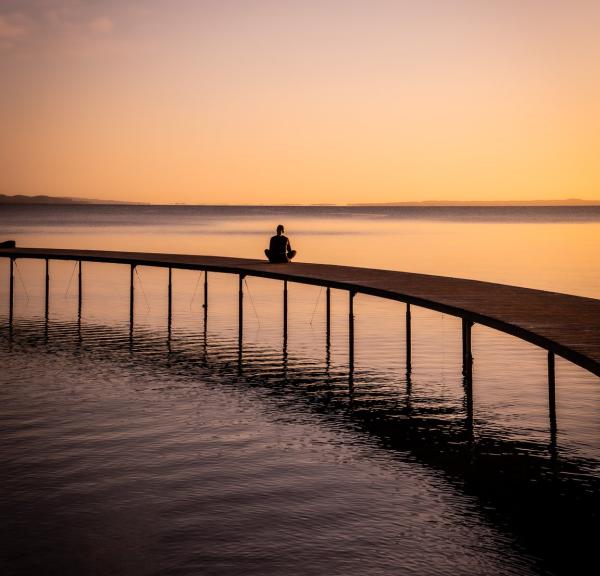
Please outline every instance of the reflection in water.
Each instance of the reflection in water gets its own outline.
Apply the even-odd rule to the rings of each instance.
[[[497,531],[504,532],[522,557],[538,558],[536,571],[568,574],[592,561],[595,553],[594,532],[587,528],[596,524],[600,501],[600,480],[586,473],[592,463],[564,454],[559,458],[556,448],[556,420],[551,428],[550,452],[547,443],[524,440],[510,440],[489,435],[477,426],[477,416],[474,412],[472,382],[465,376],[463,404],[459,407],[448,404],[433,391],[427,401],[412,397],[410,376],[399,386],[388,374],[369,369],[354,370],[288,354],[285,337],[282,357],[256,345],[245,345],[243,373],[239,372],[239,343],[223,337],[207,338],[206,326],[195,334],[183,329],[173,333],[165,340],[164,335],[140,326],[121,331],[118,327],[61,321],[39,323],[33,320],[17,322],[3,346],[5,352],[46,353],[60,357],[84,356],[98,365],[104,363],[136,372],[140,368],[158,375],[166,387],[163,391],[166,395],[172,378],[198,379],[207,373],[218,375],[219,386],[257,391],[275,405],[277,411],[309,410],[323,421],[343,426],[350,434],[365,434],[401,460],[409,459],[441,472],[454,487],[477,499],[478,510]],[[14,534],[10,539],[18,549],[23,545]],[[143,391],[143,381],[135,381],[135,388]],[[516,573],[526,573],[528,569],[520,567]]]

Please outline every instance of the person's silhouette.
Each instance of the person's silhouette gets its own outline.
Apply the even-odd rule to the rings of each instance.
[[[283,263],[288,262],[296,255],[296,251],[291,249],[291,246],[288,238],[283,235],[284,230],[284,226],[280,224],[277,227],[275,236],[271,237],[270,241],[269,248],[265,250],[265,254],[271,263]]]

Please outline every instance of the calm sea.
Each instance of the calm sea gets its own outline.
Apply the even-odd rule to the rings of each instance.
[[[404,305],[358,294],[356,298],[356,370],[350,386],[347,367],[347,294],[333,290],[332,348],[325,348],[325,293],[317,287],[289,285],[289,334],[285,347],[282,338],[282,285],[265,279],[247,278],[243,364],[237,362],[237,277],[209,273],[209,322],[203,324],[203,274],[177,270],[173,272],[174,315],[171,333],[167,328],[167,271],[138,267],[134,329],[129,326],[129,268],[117,265],[83,264],[83,316],[77,315],[77,277],[73,262],[50,261],[50,314],[44,318],[44,262],[17,259],[14,324],[8,325],[8,261],[0,258],[0,574],[140,574],[414,575],[573,574],[594,563],[600,510],[600,379],[558,358],[557,363],[557,435],[550,434],[545,351],[478,325],[473,328],[474,376],[472,425],[469,420],[461,370],[460,320],[431,311],[413,309],[413,373],[408,380],[404,370]],[[20,246],[208,254],[260,258],[277,224],[283,223],[299,261],[333,263],[465,277],[600,298],[600,207],[468,208],[92,206],[0,206],[0,239],[15,239]]]

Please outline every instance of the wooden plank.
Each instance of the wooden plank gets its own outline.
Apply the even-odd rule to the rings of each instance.
[[[600,376],[600,300],[545,291],[479,281],[404,272],[333,265],[304,263],[270,264],[261,260],[196,255],[29,248],[0,248],[0,257],[29,258],[43,258],[156,266],[249,275],[336,288],[382,297],[420,306],[470,320],[516,336],[551,351]]]

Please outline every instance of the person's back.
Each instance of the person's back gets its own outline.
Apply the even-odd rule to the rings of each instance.
[[[284,255],[288,252],[288,247],[289,241],[287,237],[283,235],[276,235],[271,237],[270,242],[269,249],[273,254]]]
[[[277,234],[270,239],[269,248],[265,250],[265,253],[271,263],[281,263],[288,262],[295,256],[296,251],[292,250],[289,240],[283,233],[284,229],[283,225],[277,225]]]

